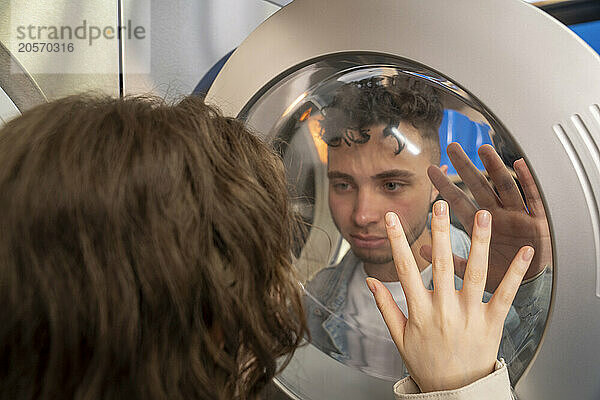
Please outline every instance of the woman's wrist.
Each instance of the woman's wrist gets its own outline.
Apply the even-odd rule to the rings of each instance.
[[[462,393],[479,393],[486,396],[485,399],[500,399],[505,400],[511,397],[510,383],[508,377],[508,372],[504,360],[500,359],[495,362],[494,369],[491,373],[467,385],[451,390],[441,390],[434,392],[423,392],[410,375],[394,384],[394,393],[397,400],[411,399],[415,400],[419,399],[428,400],[434,399],[439,400],[447,398],[454,398]]]
[[[462,364],[462,367],[448,367],[455,369],[456,374],[454,376],[450,376],[445,379],[441,377],[439,371],[436,371],[436,376],[433,376],[432,382],[417,382],[418,385],[422,393],[453,390],[467,386],[493,373],[496,369],[496,361],[493,361],[489,368],[485,368],[478,371],[470,371],[468,372],[464,370],[465,364]]]

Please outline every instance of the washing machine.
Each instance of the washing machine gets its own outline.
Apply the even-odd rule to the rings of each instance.
[[[95,14],[118,23],[142,14],[152,31],[151,55],[141,63],[121,40],[88,60],[79,59],[80,73],[41,73],[5,46],[7,34],[0,28],[0,125],[36,104],[71,93],[92,90],[116,96],[149,91],[170,98],[192,91],[211,65],[235,48],[208,91],[207,101],[215,104],[227,115],[239,117],[280,152],[286,164],[294,208],[308,227],[294,256],[307,304],[316,316],[347,327],[345,336],[356,343],[365,343],[390,357],[375,358],[358,353],[342,356],[314,338],[298,350],[289,364],[277,377],[268,395],[273,399],[353,399],[391,398],[393,383],[408,373],[387,335],[363,329],[322,301],[312,284],[322,271],[337,267],[352,250],[332,214],[329,202],[328,147],[322,136],[323,122],[336,96],[344,87],[368,84],[384,87],[392,82],[409,81],[434,92],[441,106],[439,135],[442,163],[449,166],[448,176],[460,187],[465,186],[443,158],[445,143],[458,140],[481,171],[485,172],[477,156],[478,146],[491,143],[509,169],[514,161],[523,157],[531,169],[542,197],[551,241],[550,283],[529,300],[544,300],[535,315],[525,315],[536,324],[522,330],[508,369],[519,399],[600,399],[600,371],[595,364],[600,355],[600,276],[600,148],[600,57],[571,31],[538,8],[518,0],[370,0],[313,0],[240,2],[216,1],[170,3],[153,1],[146,8],[132,1],[61,3],[46,6],[59,19],[68,7],[78,7],[80,15]],[[23,2],[5,0],[0,15],[4,27],[9,26],[8,6],[34,7]],[[94,71],[94,60],[114,59],[110,70]],[[399,139],[407,152],[419,153],[423,148]],[[234,32],[225,37],[218,28],[235,26]],[[242,44],[240,40],[266,19]],[[465,229],[458,220],[453,220],[457,230]],[[596,7],[592,1],[584,1],[586,7]],[[134,66],[151,67],[136,72]]]
[[[368,139],[358,125],[332,143],[326,136],[334,110],[344,92],[392,87],[398,82],[435,93],[443,111],[440,134],[443,153],[444,143],[464,136],[463,146],[477,166],[477,148],[489,140],[511,173],[514,160],[524,158],[533,175],[542,199],[550,238],[551,265],[546,266],[549,278],[542,291],[530,296],[531,303],[544,299],[533,314],[519,315],[519,337],[513,350],[507,350],[510,378],[519,399],[600,399],[600,369],[595,365],[600,354],[600,214],[600,57],[569,29],[538,8],[519,0],[371,0],[295,0],[266,20],[232,53],[207,93],[207,101],[218,106],[224,114],[244,119],[253,131],[276,148],[284,158],[295,209],[308,227],[295,256],[300,282],[304,288],[308,319],[321,318],[315,329],[331,327],[324,336],[316,331],[275,380],[277,389],[272,398],[309,399],[355,399],[392,398],[392,383],[408,374],[388,335],[369,330],[349,313],[346,305],[339,309],[329,294],[339,288],[314,283],[342,266],[349,254],[359,252],[349,236],[331,198],[336,189],[331,146],[358,150]],[[349,352],[330,346],[342,331]],[[409,135],[395,142],[398,150],[412,151]],[[365,169],[378,162],[378,153],[373,151]],[[449,170],[449,177],[460,187],[462,180]],[[412,153],[417,154],[425,148],[414,144]]]

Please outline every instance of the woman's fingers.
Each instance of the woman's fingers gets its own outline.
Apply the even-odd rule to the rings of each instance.
[[[500,323],[504,321],[524,276],[528,269],[534,254],[534,249],[529,246],[523,246],[513,259],[509,268],[489,303],[490,311],[494,319]]]
[[[419,306],[427,291],[422,281],[418,268],[398,217],[394,212],[388,212],[385,216],[387,234],[391,245],[393,258],[399,280],[406,295],[409,313],[414,313]]]
[[[463,281],[463,293],[467,300],[468,304],[481,304],[483,293],[485,287],[487,275],[489,247],[491,236],[491,214],[486,210],[480,210],[475,216],[473,227],[471,246]]]
[[[450,224],[449,219],[448,204],[442,200],[438,200],[433,207],[433,213],[431,223],[432,245],[432,264],[434,291],[434,296],[443,296],[454,292],[454,274],[453,257],[449,233],[449,228]]]
[[[449,204],[453,212],[470,235],[472,228],[473,216],[477,210],[475,206],[468,197],[465,192],[456,186],[439,167],[433,165],[428,168],[427,172],[431,181],[440,194]]]
[[[372,278],[367,278],[367,285],[373,294],[378,308],[383,317],[385,322],[396,345],[401,354],[404,355],[404,332],[407,321],[407,319],[397,305],[388,289],[376,279]]]
[[[466,271],[467,260],[453,253],[454,274],[464,280],[465,269]],[[423,245],[420,249],[420,254],[424,259],[430,263],[432,262],[432,249],[430,245]]]

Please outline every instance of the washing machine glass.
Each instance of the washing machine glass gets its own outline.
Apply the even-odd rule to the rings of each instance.
[[[255,95],[240,114],[255,131],[273,144],[284,159],[295,210],[305,224],[304,235],[298,239],[296,266],[305,291],[304,299],[312,346],[338,362],[378,379],[394,381],[408,374],[365,282],[367,276],[377,277],[389,288],[402,311],[407,314],[406,299],[396,275],[383,220],[384,213],[393,209],[399,216],[426,286],[432,289],[432,274],[428,253],[431,243],[430,225],[431,205],[440,194],[449,201],[452,215],[451,239],[455,260],[457,290],[462,286],[463,260],[468,257],[473,213],[478,208],[490,209],[494,218],[489,271],[484,302],[489,300],[517,250],[524,245],[534,245],[536,256],[506,320],[499,356],[507,360],[512,384],[516,383],[535,353],[545,326],[552,286],[552,252],[547,220],[532,176],[533,168],[527,169],[518,145],[491,111],[455,82],[416,63],[386,55],[367,53],[341,53],[313,60],[283,73]],[[460,142],[463,152],[455,145],[447,146],[452,142]]]

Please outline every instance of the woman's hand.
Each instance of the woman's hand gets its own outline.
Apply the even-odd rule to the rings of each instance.
[[[387,233],[391,244],[398,277],[406,295],[408,306],[408,319],[399,309],[386,287],[374,278],[368,278],[367,283],[374,295],[378,307],[390,331],[392,337],[413,379],[419,386],[422,392],[456,389],[467,385],[493,372],[502,333],[504,321],[521,282],[533,257],[533,248],[524,245],[517,253],[489,303],[482,302],[488,267],[488,255],[492,224],[490,212],[483,210],[477,212],[473,223],[471,248],[466,268],[462,291],[455,291],[453,259],[449,235],[448,204],[441,200],[435,203],[431,224],[432,238],[433,292],[425,288],[402,227],[396,214],[386,213]]]

